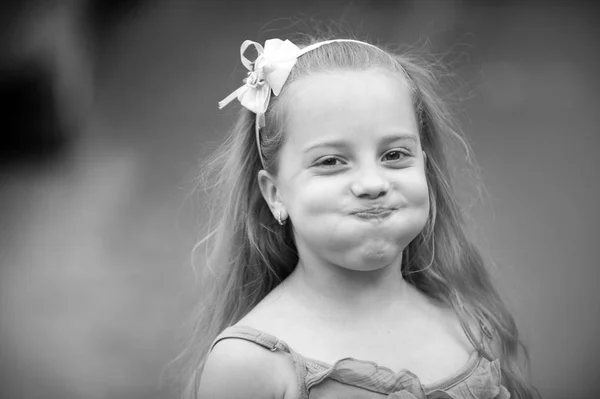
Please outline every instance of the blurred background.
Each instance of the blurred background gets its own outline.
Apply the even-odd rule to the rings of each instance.
[[[202,221],[201,198],[190,196],[200,160],[221,141],[236,112],[235,107],[218,112],[216,103],[240,85],[243,73],[239,60],[239,46],[244,39],[260,40],[328,26],[378,42],[426,45],[435,53],[445,54],[460,84],[450,100],[460,107],[459,118],[475,152],[487,190],[485,200],[471,207],[475,235],[482,252],[493,260],[494,276],[531,352],[533,380],[545,398],[600,397],[600,300],[597,287],[600,280],[598,194],[599,147],[598,10],[592,2],[562,1],[320,1],[46,0],[2,0],[0,16],[0,397],[18,399],[175,398],[175,390],[162,372],[177,352],[183,325],[193,304],[195,275],[189,258]]]

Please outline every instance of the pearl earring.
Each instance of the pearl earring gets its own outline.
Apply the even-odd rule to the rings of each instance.
[[[277,220],[280,225],[284,225],[285,224],[285,220],[282,220],[281,214],[281,210],[279,210],[277,216]]]

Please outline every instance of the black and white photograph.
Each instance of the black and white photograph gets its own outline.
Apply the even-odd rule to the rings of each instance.
[[[600,253],[600,177],[600,45],[600,6],[590,0],[2,0],[0,8],[0,398],[15,399],[577,399],[600,397]]]

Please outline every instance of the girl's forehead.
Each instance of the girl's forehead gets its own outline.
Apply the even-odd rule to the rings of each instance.
[[[411,90],[403,77],[381,69],[373,69],[362,71],[339,71],[319,73],[304,77],[290,85],[287,114],[286,138],[297,145],[327,137],[334,136],[341,139],[374,134],[383,134],[387,135],[397,132],[418,134]]]

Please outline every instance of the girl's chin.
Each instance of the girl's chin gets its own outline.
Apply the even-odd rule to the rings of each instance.
[[[400,257],[394,258],[383,256],[379,257],[375,256],[368,257],[358,258],[351,260],[353,261],[342,266],[347,269],[357,271],[362,271],[366,272],[371,271],[382,269],[390,265],[395,263],[396,259],[400,260]]]
[[[389,242],[381,243],[378,245],[371,243],[371,245],[363,246],[358,246],[348,254],[348,259],[352,262],[362,266],[359,267],[362,269],[376,269],[400,260],[402,252],[402,248],[398,244]]]

